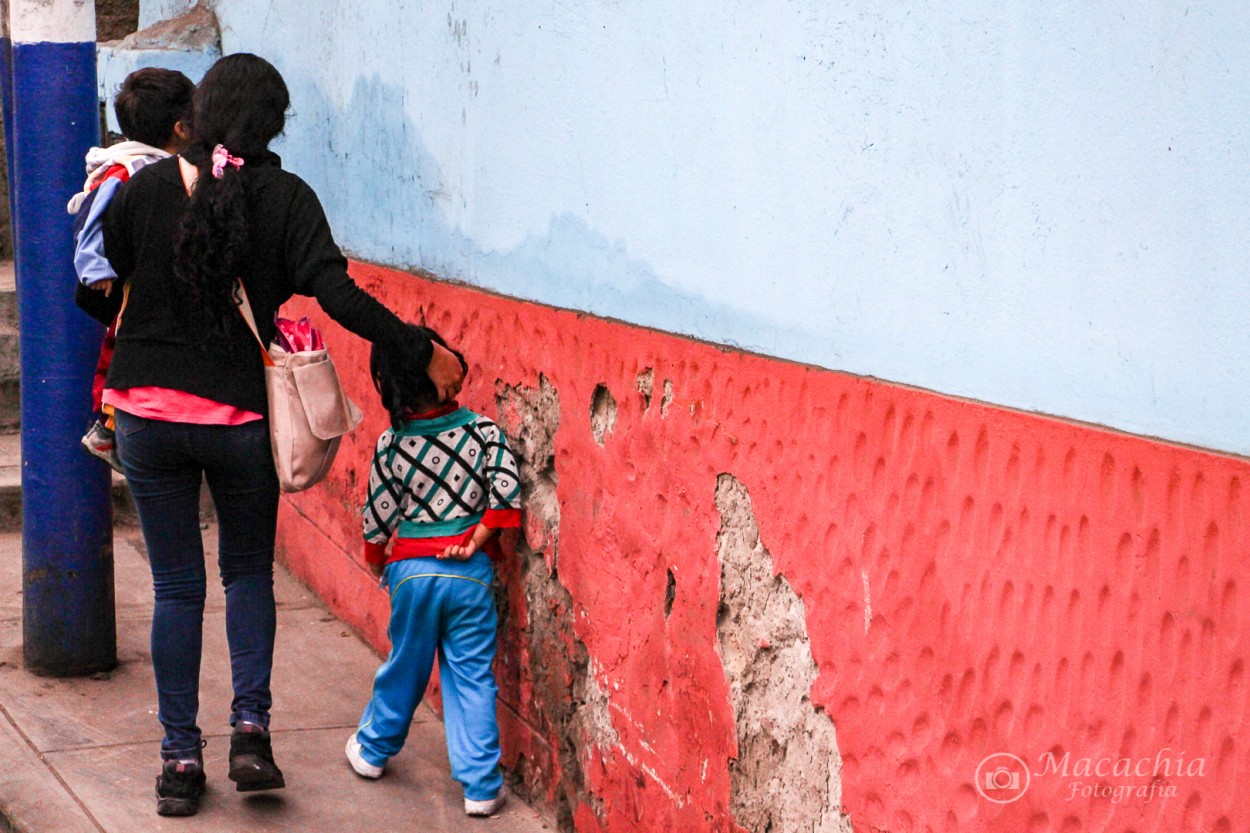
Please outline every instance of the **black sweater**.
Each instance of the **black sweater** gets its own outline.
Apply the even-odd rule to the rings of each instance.
[[[255,412],[268,413],[260,349],[241,315],[228,320],[226,339],[206,340],[205,325],[186,313],[186,293],[173,275],[174,247],[180,221],[188,202],[176,156],[145,167],[121,187],[105,214],[103,228],[106,255],[121,280],[110,298],[119,306],[122,280],[131,284],[106,385],[114,390],[151,385],[180,390]],[[275,334],[273,319],[278,308],[294,294],[314,296],[329,316],[352,332],[371,341],[387,340],[414,349],[423,365],[433,351],[429,341],[413,335],[395,315],[355,284],[346,271],[346,260],[335,243],[319,201],[311,188],[296,175],[282,170],[276,154],[248,159],[241,171],[247,196],[248,253],[239,276],[249,297],[261,337],[268,343]],[[91,314],[104,319],[117,311],[97,308]]]

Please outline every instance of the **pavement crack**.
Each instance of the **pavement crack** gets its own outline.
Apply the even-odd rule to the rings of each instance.
[[[0,702],[0,713],[27,746],[31,750],[66,793],[79,807],[90,822],[101,833],[108,833],[104,827],[55,767],[46,758],[46,753],[40,751],[33,742],[29,735],[23,730],[4,705]]]
[[[146,746],[160,743],[160,737],[104,743],[95,743],[72,745],[47,749],[40,753],[36,750],[40,756],[76,753],[86,751],[119,749],[138,746]],[[282,728],[273,728],[270,733],[277,735],[310,732],[355,730],[359,724],[353,722],[316,726],[306,726]],[[206,740],[228,740],[232,734],[228,732],[202,732],[201,737]],[[420,722],[419,716],[414,722]]]

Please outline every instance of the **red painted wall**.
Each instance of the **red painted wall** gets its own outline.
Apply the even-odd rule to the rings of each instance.
[[[603,732],[576,739],[587,788],[596,798],[573,808],[579,831],[730,830],[728,759],[735,754],[734,716],[716,642],[719,517],[712,499],[719,473],[731,473],[749,489],[763,544],[805,605],[807,628],[819,674],[810,697],[833,721],[844,761],[843,800],[856,831],[1245,831],[1250,820],[1241,789],[1250,779],[1245,729],[1250,465],[1246,461],[769,359],[356,263],[356,279],[406,317],[424,319],[465,351],[472,367],[462,403],[509,423],[496,407],[497,385],[539,387],[542,374],[560,395],[555,450],[559,520],[558,579],[570,596],[567,618],[607,702],[616,743],[602,746]],[[321,317],[337,362],[367,420],[346,442],[328,484],[285,500],[279,535],[284,560],[375,645],[383,649],[387,602],[359,563],[358,512],[370,449],[385,420],[367,380],[367,347],[303,302],[290,306]],[[501,653],[506,763],[523,755],[547,787],[537,799],[552,801],[561,766],[553,721],[536,709],[533,653],[572,651],[565,633],[526,642],[516,635],[533,612],[514,583]],[[1204,772],[1159,780],[1151,797],[1081,795],[1082,785],[1151,784],[1152,778],[1036,774],[1047,751],[1071,762],[1147,758],[1203,758]],[[1010,804],[993,804],[975,790],[978,762],[996,751],[1017,754],[1036,772],[1025,795]],[[618,419],[601,448],[591,434],[591,402],[600,383],[616,398]],[[654,370],[655,391],[648,406],[635,385],[646,368]],[[662,611],[669,568],[677,581],[670,616]],[[661,414],[663,381],[672,380],[672,404]]]

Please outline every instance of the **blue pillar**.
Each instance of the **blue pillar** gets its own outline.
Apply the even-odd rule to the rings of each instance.
[[[8,15],[8,71],[4,77],[5,104],[20,329],[23,521],[23,641],[26,666],[37,673],[56,675],[84,674],[112,668],[116,662],[109,467],[85,453],[79,442],[90,421],[92,379],[103,331],[73,305],[75,278],[72,263],[72,220],[65,207],[69,197],[82,188],[86,149],[99,142],[99,117],[95,68],[95,25],[93,4],[66,0],[10,0],[1,7]]]

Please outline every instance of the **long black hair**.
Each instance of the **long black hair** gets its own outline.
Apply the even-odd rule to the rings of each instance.
[[[194,93],[191,142],[182,155],[198,169],[198,179],[182,222],[175,250],[174,273],[187,291],[188,309],[203,311],[210,334],[224,333],[229,317],[238,315],[231,307],[231,289],[249,245],[243,179],[248,161],[257,162],[269,155],[268,144],[282,132],[290,99],[285,82],[274,66],[256,55],[241,53],[220,58],[207,72]],[[221,144],[231,156],[244,160],[243,168],[227,164],[218,179],[212,175],[212,151]]]
[[[467,372],[467,365],[462,354],[449,347],[443,338],[432,328],[408,323],[408,328],[413,338],[394,342],[384,339],[373,343],[370,356],[370,371],[374,385],[388,414],[394,430],[399,431],[411,415],[432,409],[442,404],[438,389],[429,377],[427,363],[418,362],[412,345],[421,343],[425,338],[450,350],[459,360],[463,369]]]

